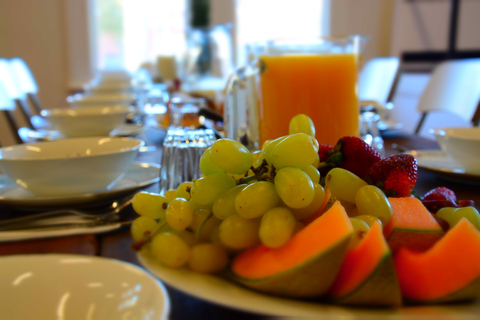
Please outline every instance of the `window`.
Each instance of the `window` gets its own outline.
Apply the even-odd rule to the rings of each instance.
[[[188,0],[93,0],[95,18],[92,23],[95,45],[94,60],[98,69],[113,68],[125,68],[129,70],[135,70],[143,63],[147,62],[154,63],[159,55],[173,55],[180,56],[184,49]],[[316,37],[326,33],[325,4],[329,2],[325,0],[210,0],[211,6],[220,5],[222,10],[210,10],[219,17],[212,16],[210,21],[222,21],[224,10],[235,11],[235,24],[232,29],[237,32],[231,38],[236,40],[237,65],[245,62],[245,45],[250,42],[272,38]]]

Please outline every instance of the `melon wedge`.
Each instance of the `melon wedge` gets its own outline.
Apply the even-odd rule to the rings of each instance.
[[[425,250],[429,248],[445,234],[442,228],[432,215],[421,202],[420,200],[414,197],[405,197],[403,198],[389,198],[390,203],[392,210],[392,217],[388,224],[384,227],[384,235],[391,250],[395,251],[402,247],[407,247],[416,250]]]
[[[480,296],[480,232],[465,217],[429,250],[424,252],[418,252],[404,248],[400,249],[394,256],[394,260],[400,285],[405,301],[412,303],[440,303],[462,301],[476,298]]]
[[[361,242],[347,253],[340,270],[334,283],[330,289],[328,295],[333,302],[338,304],[356,306],[399,307],[402,303],[402,298],[396,274],[391,252],[386,242],[382,233],[382,227],[380,223],[376,222]]]
[[[323,296],[332,284],[338,272],[346,253],[348,244],[353,232],[353,228],[345,211],[340,203],[336,202],[331,208],[322,215],[293,236],[284,246],[277,248],[269,248],[262,245],[246,250],[234,258],[231,265],[231,279],[247,287],[263,292],[280,296],[302,298]]]

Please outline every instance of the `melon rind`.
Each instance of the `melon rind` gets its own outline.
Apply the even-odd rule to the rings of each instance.
[[[383,257],[373,272],[362,283],[362,284],[344,296],[331,299],[332,302],[337,304],[353,306],[372,307],[400,307],[402,304],[402,296],[396,274],[391,252],[387,252]]]
[[[249,288],[265,293],[292,298],[312,298],[324,296],[334,281],[346,254],[351,235],[349,234],[328,249],[319,253],[305,262],[295,267],[271,276],[257,279],[250,279],[238,276],[232,272],[228,274],[232,280]]]

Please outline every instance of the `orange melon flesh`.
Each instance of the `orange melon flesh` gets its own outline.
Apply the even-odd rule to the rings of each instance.
[[[293,236],[288,243],[281,247],[277,248],[271,248],[261,245],[243,252],[238,255],[232,262],[232,269],[236,275],[251,279],[268,277],[288,270],[312,258],[320,252],[326,250],[347,237],[349,238],[353,232],[353,228],[345,211],[338,200],[332,207],[319,218],[315,220]]]
[[[480,295],[480,233],[465,217],[430,249],[424,252],[418,252],[404,248],[400,249],[394,256],[394,261],[402,293],[409,301],[430,303],[435,302],[450,302],[474,298]]]
[[[429,248],[444,235],[444,231],[435,219],[422,203],[420,200],[414,197],[406,197],[402,198],[389,198],[393,214],[391,219],[388,224],[384,227],[384,235],[391,250],[395,251],[402,247],[408,247],[417,250],[425,250]]]
[[[401,306],[402,299],[390,250],[384,238],[381,224],[376,222],[361,242],[347,253],[337,277],[328,294],[336,303],[351,305],[372,306]]]

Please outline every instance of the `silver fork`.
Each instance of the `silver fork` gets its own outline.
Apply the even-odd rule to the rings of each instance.
[[[85,224],[98,224],[105,221],[114,216],[129,205],[131,204],[133,197],[130,196],[121,200],[115,201],[106,208],[92,210],[68,209],[59,209],[7,220],[0,221],[0,231],[26,229],[36,227],[64,226],[68,225]]]

